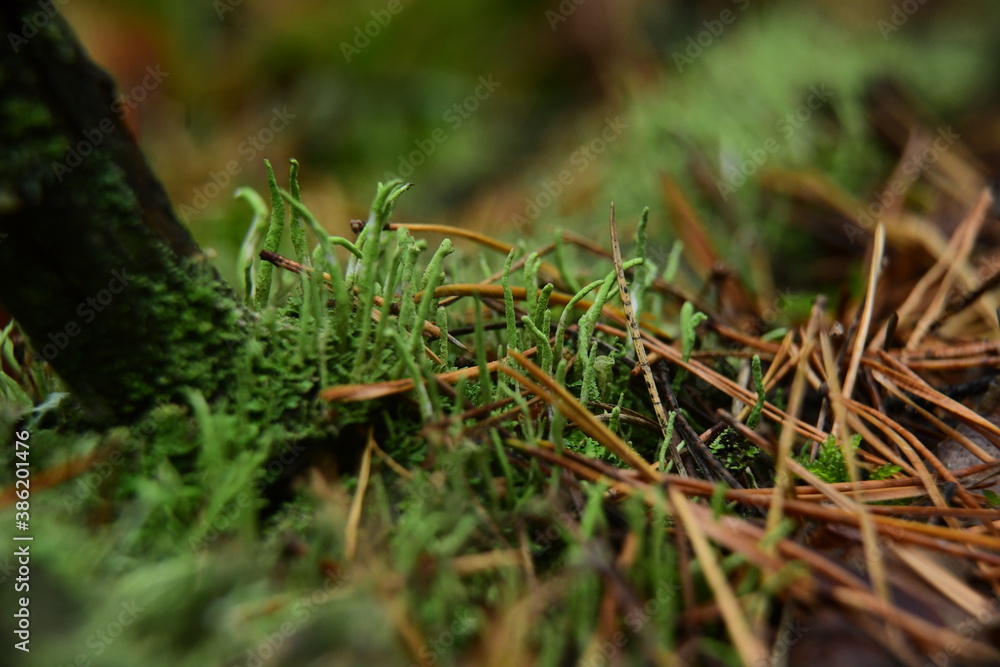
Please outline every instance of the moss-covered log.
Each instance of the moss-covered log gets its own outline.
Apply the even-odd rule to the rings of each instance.
[[[231,376],[232,354],[241,346],[240,311],[227,288],[205,262],[187,229],[176,218],[165,194],[123,121],[122,103],[109,76],[90,61],[65,21],[56,13],[55,4],[10,0],[0,4],[0,33],[5,43],[0,50],[0,301],[12,313],[34,346],[85,402],[100,411],[124,415],[143,408],[159,398],[173,397],[182,386],[195,386],[210,395]]]

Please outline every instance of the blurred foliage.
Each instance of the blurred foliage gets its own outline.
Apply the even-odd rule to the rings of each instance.
[[[332,233],[347,235],[347,222],[363,210],[370,183],[393,173],[416,183],[403,215],[483,228],[510,237],[526,233],[517,218],[591,230],[601,222],[590,214],[615,199],[626,216],[650,205],[657,243],[667,243],[660,174],[675,176],[718,237],[720,250],[753,285],[748,253],[730,249],[763,247],[808,256],[809,238],[784,234],[785,202],[762,197],[752,178],[726,200],[725,210],[697,192],[693,169],[718,179],[773,137],[779,144],[766,167],[811,166],[851,192],[866,194],[890,164],[867,128],[863,103],[868,85],[882,79],[899,82],[946,120],[961,120],[967,107],[982,107],[995,87],[996,44],[991,31],[1000,10],[993,2],[922,6],[892,31],[893,2],[754,3],[747,0],[660,3],[649,0],[566,2],[333,3],[301,0],[276,5],[257,0],[186,3],[77,0],[65,9],[98,60],[111,68],[125,91],[140,82],[147,66],[161,65],[169,74],[162,88],[152,91],[131,118],[157,170],[201,243],[218,253],[229,278],[246,209],[228,197],[240,185],[264,186],[263,157],[277,164],[295,156],[308,170],[302,198]],[[830,92],[829,98],[804,123],[781,123],[805,101],[812,88]],[[254,142],[278,109],[295,117],[267,143]],[[601,134],[617,117],[622,130],[602,147]],[[232,160],[237,173],[223,175]]]

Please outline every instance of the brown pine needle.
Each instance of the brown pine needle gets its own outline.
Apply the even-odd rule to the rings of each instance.
[[[920,550],[913,547],[896,544],[892,548],[893,553],[931,586],[971,615],[978,618],[988,617],[992,613],[990,601],[972,589],[937,560]]]
[[[451,559],[451,565],[457,575],[469,575],[504,567],[519,567],[523,564],[520,552],[514,548],[506,550],[496,550],[488,552],[469,554],[455,557]]]
[[[703,573],[711,589],[725,621],[727,629],[744,664],[751,665],[767,656],[766,647],[752,631],[749,623],[701,527],[692,514],[688,501],[677,488],[670,486],[668,491],[671,504],[678,519],[683,522]]]
[[[93,452],[52,467],[32,476],[31,481],[31,488],[36,492],[56,486],[77,477],[90,470],[114,453],[113,449],[109,448]],[[16,483],[0,491],[0,509],[13,505],[18,498],[17,494],[18,486]]]
[[[412,473],[397,462],[390,456],[373,440],[372,443],[374,454],[380,458],[388,467],[405,480],[410,480],[414,477]]]
[[[636,320],[627,283],[625,278],[615,217],[614,204],[612,203],[610,209],[610,224],[614,267],[628,327],[629,339],[635,350],[638,365],[641,369],[654,410],[664,438],[667,442],[671,459],[678,474],[685,475],[686,472],[675,444],[669,436],[670,428],[647,356],[638,324]]]
[[[948,259],[947,269],[936,294],[916,325],[904,348],[907,352],[917,348],[944,308],[948,294],[957,279],[962,267],[965,263],[992,202],[992,197],[987,187],[982,192],[973,209],[955,232],[956,243],[954,245],[954,251]]]
[[[934,404],[939,407],[948,411],[977,430],[1000,439],[1000,427],[948,396],[937,391],[905,366],[884,352],[879,351],[879,355],[891,368],[873,361],[866,362],[871,367],[878,372],[872,374],[878,379],[880,375],[894,382],[898,387]]]
[[[860,479],[856,453],[852,447],[846,412],[845,400],[850,396],[841,392],[835,359],[828,335],[824,331],[820,338],[822,355],[825,366],[828,393],[835,416],[835,430],[842,456],[851,482],[858,483]],[[858,487],[856,501],[851,500],[861,523],[862,543],[868,571],[876,592],[883,601],[890,602],[890,592],[883,562],[881,557],[875,528],[865,505],[865,499],[862,489]],[[852,368],[856,371],[864,345],[871,316],[871,299],[866,299],[866,306],[855,344],[856,359],[852,356]],[[881,263],[884,238],[884,230],[880,225],[876,232],[876,242],[872,260],[873,266]],[[869,294],[874,293],[878,272],[874,267],[870,275]],[[894,644],[899,644],[902,638],[890,628],[886,630]]]
[[[1000,651],[977,640],[963,637],[955,632],[908,613],[865,592],[836,586],[831,592],[834,598],[846,606],[862,612],[878,614],[886,620],[900,627],[922,643],[937,646],[956,647],[956,654],[973,659],[985,661],[984,664],[1000,664]]]
[[[660,477],[651,470],[651,466],[634,449],[597,419],[566,389],[546,374],[526,356],[515,350],[509,350],[508,354],[540,383],[543,387],[505,365],[501,365],[500,369],[547,402],[557,408],[583,431],[636,470],[649,481],[655,481]]]
[[[753,404],[756,400],[756,392],[742,386],[710,367],[694,359],[684,361],[681,352],[673,347],[665,344],[655,337],[644,334],[645,344],[673,364],[704,380],[717,389],[732,397],[739,397],[744,403]],[[779,409],[772,403],[765,401],[763,415],[778,423],[791,424],[800,436],[817,441],[825,441],[827,434],[814,426],[792,417],[785,411]]]
[[[777,468],[775,478],[776,491],[773,495],[767,518],[767,533],[773,533],[778,529],[783,515],[782,506],[786,495],[790,494],[794,496],[793,481],[788,469],[792,459],[791,454],[795,431],[790,424],[784,424],[779,441],[776,460]],[[806,371],[822,313],[824,299],[819,298],[813,308],[813,312],[804,336],[803,345],[797,356],[797,368],[789,397],[787,413],[792,420],[797,418],[805,398]]]
[[[374,437],[374,427],[370,427],[366,447],[363,454],[356,489],[349,512],[345,535],[345,557],[349,560],[354,560],[356,553],[358,541],[358,531],[361,517],[364,498],[370,476],[372,452],[376,445]]]
[[[885,228],[881,223],[876,227],[869,271],[868,283],[862,316],[856,334],[850,360],[843,384],[843,396],[848,399],[852,397],[861,357],[864,350],[872,318],[875,295],[884,254],[885,244]]]
[[[415,385],[412,378],[405,378],[396,380],[365,384],[342,385],[328,388],[321,391],[319,395],[321,399],[331,402],[355,402],[371,400],[401,393],[405,393],[413,389]],[[473,379],[478,377],[480,370],[478,365],[466,368],[440,373],[435,376],[437,380],[453,384],[457,383],[462,378]],[[502,360],[487,363],[487,368],[491,373],[496,371],[502,363]],[[530,348],[523,353],[527,356],[536,354],[537,348]]]
[[[406,228],[411,232],[440,234],[449,237],[458,237],[466,239],[505,255],[509,253],[515,246],[502,242],[487,235],[467,228],[438,224],[390,223],[385,229],[394,231],[402,227]],[[539,272],[546,276],[551,282],[561,288],[566,287],[557,268],[551,264],[543,262],[539,266]]]

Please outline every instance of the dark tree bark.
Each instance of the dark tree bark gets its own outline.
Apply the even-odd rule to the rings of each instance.
[[[231,356],[244,340],[239,321],[242,313],[229,292],[206,262],[186,228],[176,219],[167,197],[122,120],[121,107],[111,78],[90,61],[63,18],[35,1],[4,0],[0,10],[0,138],[0,301],[18,322],[36,349],[86,403],[100,411],[126,416],[191,385],[211,396],[232,374]]]

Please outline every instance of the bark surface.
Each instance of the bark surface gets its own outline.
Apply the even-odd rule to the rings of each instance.
[[[232,374],[232,357],[243,341],[240,310],[228,289],[205,260],[187,229],[177,220],[166,195],[122,119],[118,93],[109,76],[91,62],[62,16],[45,12],[37,2],[7,0],[0,5],[0,116],[0,302],[16,319],[34,347],[89,406],[101,412],[126,415],[178,394],[187,385],[211,396]]]

